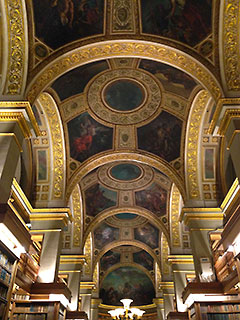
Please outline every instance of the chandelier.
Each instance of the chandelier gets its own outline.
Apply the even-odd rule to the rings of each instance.
[[[134,301],[131,299],[123,299],[119,301],[121,301],[123,305],[123,308],[117,308],[113,310],[108,311],[113,319],[127,320],[128,319],[140,319],[145,311],[139,309],[134,307],[135,308],[130,308],[130,304]]]

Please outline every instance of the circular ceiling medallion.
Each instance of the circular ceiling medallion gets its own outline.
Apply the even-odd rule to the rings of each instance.
[[[116,217],[121,220],[131,220],[137,217],[137,216],[136,214],[128,213],[118,213],[120,214],[116,214]]]
[[[130,112],[135,109],[140,107],[143,103],[145,99],[146,95],[144,88],[138,82],[131,79],[122,79],[111,82],[106,85],[102,92],[103,94],[103,100],[106,105],[116,111],[123,112]]]
[[[125,162],[114,164],[108,164],[103,166],[99,169],[98,174],[99,182],[106,186],[116,190],[134,190],[145,187],[153,180],[154,176],[154,172],[149,166],[141,164],[136,165],[131,163]]]
[[[161,101],[161,91],[158,82],[149,74],[145,70],[125,69],[119,69],[117,70],[109,70],[97,76],[93,80],[87,87],[87,99],[90,110],[99,120],[112,124],[121,125],[139,124],[148,120],[150,121],[155,114],[158,114]]]
[[[107,223],[111,226],[119,228],[124,227],[130,227],[135,228],[141,226],[147,222],[148,221],[145,217],[125,212],[127,213],[120,213],[113,216],[108,217],[106,220]],[[122,217],[127,217],[128,215],[130,216],[128,218],[124,218]],[[132,217],[131,219],[130,217],[131,215]],[[120,219],[119,217],[120,215]]]
[[[110,173],[110,174],[113,178],[117,180],[126,181],[135,180],[135,179],[139,178],[142,172],[141,168],[135,165],[128,163],[121,163],[111,168]]]

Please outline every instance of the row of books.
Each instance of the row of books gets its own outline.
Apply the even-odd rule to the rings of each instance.
[[[23,306],[23,304],[16,304],[15,312],[17,313],[21,313],[36,312],[49,312],[51,308],[51,306],[49,309],[48,305],[31,304],[27,306]]]
[[[0,295],[1,297],[6,299],[7,294],[8,290],[8,288],[1,286],[0,287]]]
[[[9,285],[11,280],[11,274],[8,272],[0,265],[0,279],[4,284]]]
[[[201,312],[207,313],[216,312],[240,312],[240,305],[238,304],[215,304],[213,305],[201,306]]]
[[[12,271],[13,263],[12,265],[11,261],[9,261],[8,257],[0,251],[0,265],[5,267],[9,272],[13,272]]]
[[[47,320],[47,314],[14,314],[12,318],[14,320]]]
[[[18,293],[14,294],[13,299],[16,300],[29,300],[30,299],[30,295],[26,294],[16,294]]]

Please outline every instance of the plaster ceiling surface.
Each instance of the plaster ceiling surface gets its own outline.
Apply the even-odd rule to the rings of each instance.
[[[74,65],[74,50],[103,41],[113,42],[119,39],[150,41],[165,45],[169,43],[174,49],[181,50],[185,54],[195,56],[213,71],[215,55],[213,32],[213,23],[217,6],[210,0],[193,1],[147,0],[132,1],[76,0],[34,0],[27,3],[29,22],[31,51],[29,77],[29,86],[42,85],[42,94],[51,97],[60,125],[64,151],[63,162],[65,166],[65,188],[68,192],[67,201],[77,199],[75,229],[68,234],[73,238],[65,248],[67,253],[71,250],[82,250],[89,234],[92,234],[93,265],[100,264],[100,291],[105,300],[115,304],[120,295],[113,294],[110,299],[109,285],[118,277],[124,277],[127,271],[129,275],[138,273],[133,281],[140,277],[145,277],[147,291],[143,294],[152,296],[151,284],[157,287],[155,273],[156,265],[163,271],[163,255],[166,245],[171,246],[173,221],[171,215],[173,189],[179,194],[176,221],[181,207],[181,199],[185,197],[186,188],[185,181],[186,140],[190,110],[197,96],[205,89],[202,80],[183,68],[177,67],[173,58],[173,63],[167,63],[142,54],[142,57],[120,53],[118,57],[113,53],[105,56],[94,59],[94,55],[83,63]],[[50,163],[54,163],[53,150],[58,145],[51,134],[58,122],[51,128],[51,120],[46,117],[45,100],[36,97],[33,109],[46,140],[32,141],[37,165],[35,201],[39,205],[48,203],[51,186],[52,169]],[[179,243],[179,250],[190,252],[187,243],[188,231],[179,226],[179,234],[186,236]],[[61,71],[50,67],[69,52],[73,52],[72,57],[60,66]],[[137,304],[145,300],[140,296],[141,288],[135,288],[135,297]],[[83,239],[83,244],[74,247],[74,236]],[[129,296],[132,289],[123,284],[122,292]],[[42,83],[36,78],[47,69]],[[78,196],[73,196],[76,189]]]

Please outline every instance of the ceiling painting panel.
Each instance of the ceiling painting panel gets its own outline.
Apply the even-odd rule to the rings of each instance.
[[[100,34],[103,34],[104,0],[67,0],[40,0],[42,1],[33,0],[34,15],[35,23],[35,32],[37,37],[43,42],[53,49],[57,49],[71,42],[82,38]]]
[[[138,264],[150,271],[151,270],[153,270],[154,260],[150,254],[143,250],[141,250],[141,251],[133,253],[133,261]]]
[[[107,150],[112,149],[112,143],[113,129],[107,127],[99,123],[92,118],[89,114],[85,112],[68,122],[67,126],[68,130],[70,150],[71,157],[76,160],[82,162],[97,153]]]
[[[153,74],[160,81],[163,86],[165,90],[175,94],[177,94],[185,98],[189,97],[192,91],[197,84],[193,78],[182,71],[175,68],[169,65],[155,61],[151,60],[142,59],[138,67],[147,71]]]
[[[138,133],[138,145],[139,149],[145,150],[158,156],[169,162],[179,157],[180,155],[181,137],[182,125],[182,121],[177,118],[169,113],[163,111],[156,119],[149,124],[137,129]],[[148,138],[151,137],[151,139]]]
[[[115,251],[110,250],[107,252],[101,257],[100,262],[100,266],[101,270],[106,271],[112,267],[114,265],[118,263],[120,263],[121,254],[119,252],[115,252]]]
[[[138,306],[147,304],[151,304],[153,299],[155,295],[155,292],[152,281],[150,279],[144,272],[136,268],[129,266],[125,266],[117,269],[108,274],[107,276],[103,281],[100,291],[100,297],[103,301],[104,304],[111,305],[121,305],[120,299],[126,298],[130,298],[134,300],[133,304]]]
[[[108,69],[108,64],[106,60],[102,60],[100,61],[91,63],[74,69],[68,72],[60,77],[52,84],[52,88],[56,91],[60,99],[63,100],[74,95],[79,94],[83,92],[85,87],[90,80],[96,75],[101,72]]]
[[[194,48],[194,46],[205,38],[211,33],[212,4],[212,0],[201,0],[197,1],[191,0],[141,0],[142,26],[142,31],[145,33],[152,34],[169,38],[185,43]]]
[[[117,192],[110,190],[99,184],[95,184],[89,188],[85,191],[85,200],[86,214],[90,216],[95,217],[98,213],[111,207],[116,206],[117,202]]]
[[[119,229],[117,228],[115,228],[103,222],[101,225],[94,230],[94,244],[95,248],[100,249],[101,249],[106,245],[110,243],[119,239]]]
[[[157,248],[159,245],[159,230],[155,227],[149,223],[148,223],[143,226],[138,227],[134,229],[134,235],[135,239],[144,243],[153,249]]]

